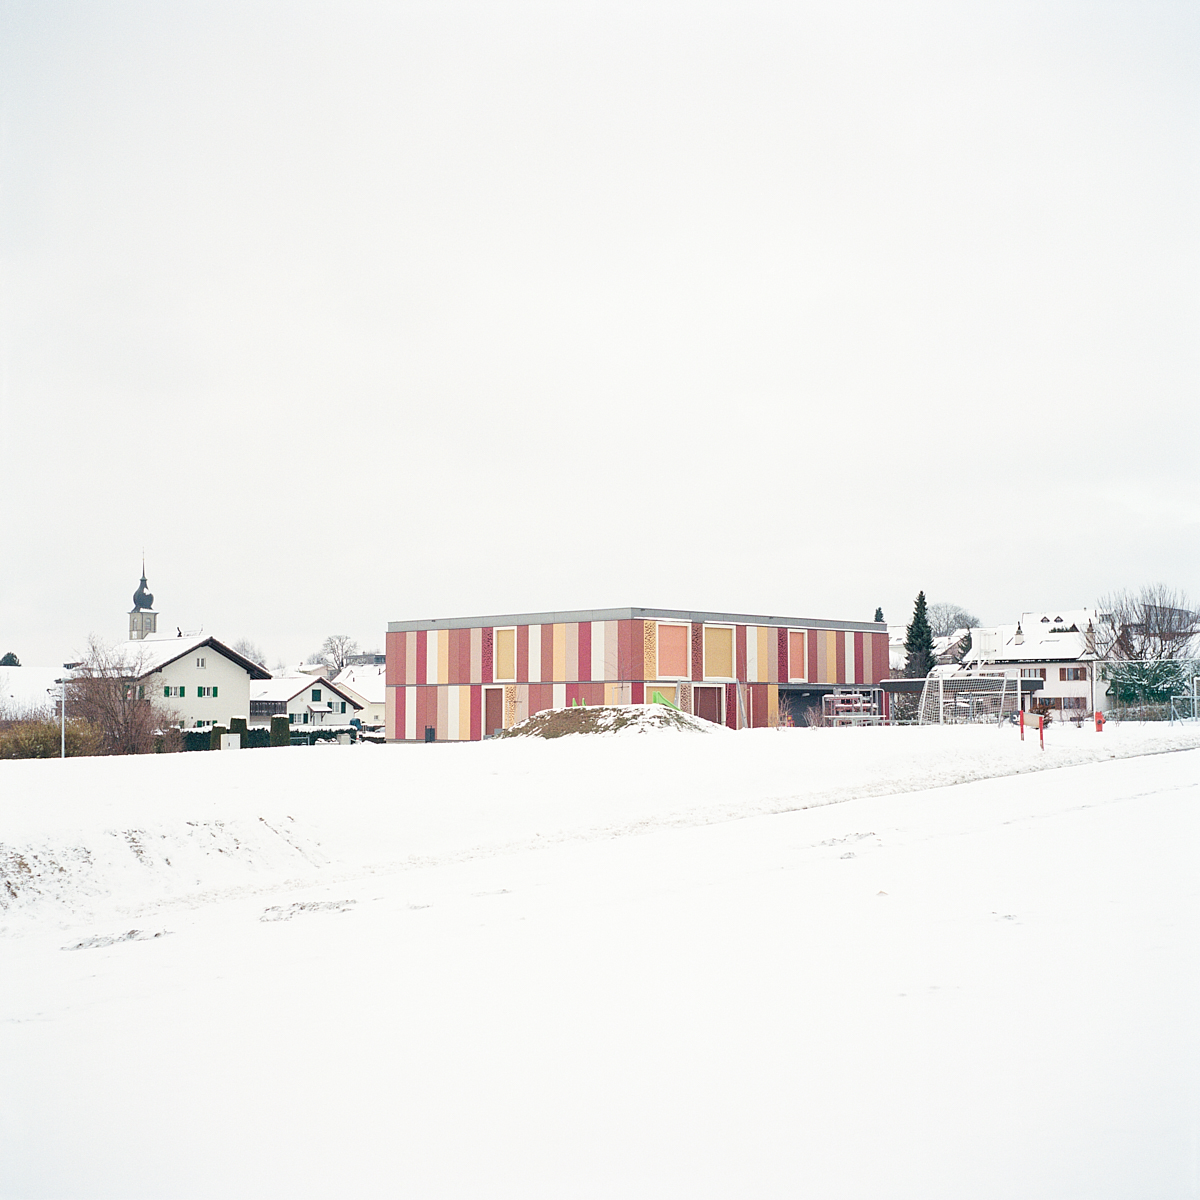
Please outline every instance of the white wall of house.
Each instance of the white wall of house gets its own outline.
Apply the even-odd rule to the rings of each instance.
[[[357,712],[353,705],[334,693],[327,684],[318,679],[314,679],[312,684],[288,702],[288,714],[290,723],[296,726],[303,726],[307,715],[309,725],[346,725]],[[317,713],[309,713],[309,704],[330,704],[334,710],[331,714]],[[314,692],[319,692],[320,700],[314,700]]]
[[[250,675],[247,671],[208,646],[201,646],[175,661],[149,674],[141,681],[147,697],[178,714],[182,728],[195,727],[198,723],[227,725],[232,716],[249,716]],[[215,689],[216,695],[200,695],[200,689]],[[167,688],[172,689],[172,695],[164,694]]]

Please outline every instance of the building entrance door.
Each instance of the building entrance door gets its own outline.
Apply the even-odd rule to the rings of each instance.
[[[489,737],[503,727],[503,688],[484,688],[484,722],[483,737]]]
[[[694,712],[696,716],[715,723],[721,723],[721,700],[719,687],[703,686],[693,686],[693,694]]]

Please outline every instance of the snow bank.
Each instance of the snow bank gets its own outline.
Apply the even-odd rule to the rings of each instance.
[[[1055,724],[1043,751],[1012,728],[981,727],[752,730],[715,737],[518,738],[457,745],[294,747],[236,752],[0,763],[0,932],[46,919],[67,924],[101,914],[132,918],[166,905],[199,905],[216,899],[506,853],[517,849],[718,822],[1002,776],[1200,746],[1200,727],[1110,724],[1103,733]]]

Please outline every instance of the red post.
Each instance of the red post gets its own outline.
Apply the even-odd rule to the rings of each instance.
[[[1038,726],[1040,747],[1044,752],[1044,715],[1040,713],[1038,715]]]
[[[1095,722],[1096,732],[1102,733],[1105,722],[1105,717],[1102,711],[1095,711]]]

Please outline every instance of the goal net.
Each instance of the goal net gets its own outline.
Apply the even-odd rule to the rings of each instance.
[[[927,677],[921,696],[918,715],[918,724],[997,723],[1020,710],[1020,679],[1014,675],[999,676],[961,675]]]

